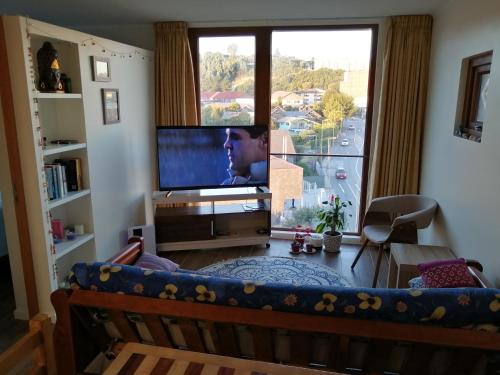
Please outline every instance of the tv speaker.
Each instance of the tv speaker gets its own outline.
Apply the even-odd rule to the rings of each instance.
[[[144,238],[144,251],[156,255],[156,248],[155,229],[154,225],[145,225],[141,226],[136,226],[128,228],[128,238],[135,236],[139,236]]]

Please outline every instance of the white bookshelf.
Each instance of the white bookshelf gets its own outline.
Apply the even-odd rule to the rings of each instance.
[[[43,151],[44,156],[48,156],[67,152],[84,149],[87,147],[86,143],[74,143],[76,144],[71,144],[57,145],[51,144],[46,146]]]
[[[55,244],[55,259],[59,259],[64,256],[88,242],[94,238],[94,233],[86,233],[88,234],[79,235],[73,240],[65,240]]]
[[[69,192],[68,191],[67,195],[62,198],[49,201],[49,209],[52,209],[70,202],[88,195],[90,194],[90,189],[84,189],[84,190]]]
[[[34,97],[40,99],[80,99],[82,98],[82,94],[76,93],[45,93],[36,91]]]

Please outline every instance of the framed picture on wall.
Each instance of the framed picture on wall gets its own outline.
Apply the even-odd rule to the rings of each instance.
[[[111,80],[110,59],[106,57],[92,56],[93,77],[93,81],[102,82],[110,82]]]
[[[120,122],[119,99],[119,89],[109,89],[105,88],[101,89],[102,94],[103,116],[104,120],[104,124],[111,124]]]

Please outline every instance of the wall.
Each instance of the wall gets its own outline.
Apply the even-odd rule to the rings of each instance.
[[[444,8],[435,16],[434,21],[429,92],[425,132],[424,137],[422,171],[420,192],[436,199],[440,206],[435,222],[422,237],[422,243],[448,244],[458,256],[478,259],[485,267],[486,276],[498,286],[500,282],[500,233],[498,229],[500,206],[500,172],[498,165],[500,158],[500,96],[500,8],[497,0],[482,0],[471,2],[464,0],[456,0]],[[482,144],[455,137],[453,133],[457,104],[460,71],[462,59],[487,50],[494,50],[487,103],[487,116],[484,126]]]
[[[83,32],[95,35],[112,40],[150,50],[154,50],[155,46],[155,36],[154,25],[152,24],[138,25],[114,25],[92,26],[75,26],[74,28]]]
[[[126,243],[126,231],[129,226],[153,223],[151,196],[154,187],[156,164],[154,156],[155,148],[155,138],[153,112],[154,99],[153,68],[153,53],[105,39],[95,38],[96,44],[88,43],[80,49],[80,55],[89,162],[89,175],[92,188],[92,202],[97,260],[106,260]],[[101,88],[112,88],[119,89],[120,122],[116,124],[103,125]],[[111,57],[111,82],[92,82],[92,71],[90,62],[93,55]],[[102,53],[103,45],[106,50],[120,52],[126,55],[110,56],[110,52]],[[89,35],[81,34],[77,38],[85,39]]]

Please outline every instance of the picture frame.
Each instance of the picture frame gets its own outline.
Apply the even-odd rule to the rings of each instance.
[[[92,69],[93,77],[93,81],[100,82],[111,82],[111,73],[110,58],[97,56],[91,56],[93,71]]]
[[[105,125],[109,124],[120,123],[119,97],[119,89],[114,89],[102,88],[101,91],[102,95],[103,117]]]

